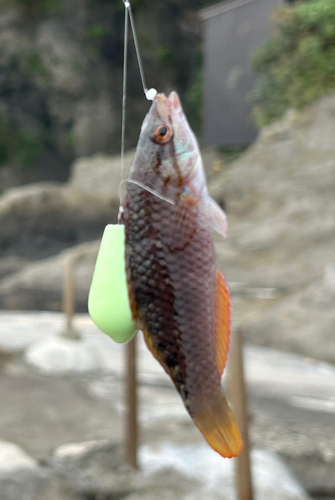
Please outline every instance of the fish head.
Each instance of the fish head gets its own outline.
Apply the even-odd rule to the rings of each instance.
[[[179,97],[175,91],[168,96],[158,93],[143,123],[134,160],[130,172],[129,179],[136,180],[159,193],[168,193],[174,200],[184,192],[186,187],[190,194],[198,197],[206,185],[201,157],[196,139],[184,113]]]

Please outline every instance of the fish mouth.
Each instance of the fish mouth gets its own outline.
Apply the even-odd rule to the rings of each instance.
[[[168,97],[163,93],[157,95],[155,99],[158,114],[162,121],[167,123],[171,123],[171,115],[181,110],[182,110],[180,99],[176,91],[172,91]]]
[[[176,112],[183,109],[182,108],[182,107],[180,99],[178,94],[176,91],[172,91],[169,96],[168,99],[170,110],[172,110]]]

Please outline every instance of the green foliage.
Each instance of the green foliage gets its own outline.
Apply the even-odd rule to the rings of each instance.
[[[18,5],[27,12],[34,15],[57,15],[62,13],[63,9],[62,0],[15,0],[16,4]]]
[[[85,39],[93,43],[99,43],[107,37],[108,35],[109,30],[108,29],[104,24],[100,23],[96,23],[86,28],[85,35]]]
[[[40,156],[42,149],[41,143],[38,139],[27,132],[21,130],[17,132],[16,138],[17,148],[15,152],[16,157],[19,165],[23,168],[30,167],[39,156]]]
[[[75,141],[73,129],[72,129],[65,133],[63,140],[64,146],[65,146],[71,150],[73,149],[74,145],[74,141]]]
[[[281,117],[288,107],[302,108],[324,95],[335,90],[335,0],[313,0],[282,8],[276,12],[275,19],[277,30],[277,34],[263,45],[257,52],[254,59],[254,67],[258,75],[256,83],[251,95],[251,99],[255,105],[255,116],[259,127]]]
[[[19,129],[4,116],[0,116],[0,166],[8,162],[12,162],[17,164],[23,168],[29,167],[42,154],[42,146],[40,141],[26,130]]]
[[[49,74],[45,66],[41,57],[37,51],[33,51],[27,56],[26,63],[26,70],[28,74],[33,76],[36,75],[46,78],[50,75]]]
[[[167,45],[165,44],[166,45],[161,45],[158,47],[157,54],[157,58],[159,62],[163,67],[168,68],[174,68],[176,64],[176,58],[174,54],[172,49]]]
[[[8,159],[8,150],[6,142],[6,138],[5,121],[4,119],[0,117],[0,166],[4,164]]]
[[[97,59],[100,53],[102,44],[107,38],[109,34],[109,30],[105,24],[101,23],[94,23],[86,28],[84,35],[84,41],[87,49],[87,53],[89,57],[93,60]]]

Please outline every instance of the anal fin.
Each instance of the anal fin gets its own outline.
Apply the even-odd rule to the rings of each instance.
[[[217,306],[216,317],[217,321],[216,336],[216,362],[220,377],[221,376],[225,367],[227,359],[229,345],[231,316],[230,305],[230,295],[224,278],[221,272],[217,269],[216,276],[217,298]]]

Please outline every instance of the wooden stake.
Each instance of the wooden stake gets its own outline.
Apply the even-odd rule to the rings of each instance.
[[[73,320],[75,309],[75,300],[74,267],[74,258],[71,256],[66,259],[65,264],[64,272],[63,291],[63,310],[66,316],[66,330],[64,335],[68,338],[73,339],[78,339],[78,336],[75,332],[73,325]]]
[[[134,468],[137,468],[138,425],[137,420],[137,390],[136,367],[136,336],[126,344],[127,375],[126,382],[126,404],[127,408],[126,429],[126,460],[128,464]]]
[[[236,460],[236,488],[238,496],[238,500],[253,500],[253,492],[250,459],[250,451],[248,425],[247,399],[243,359],[243,340],[241,330],[237,330],[232,333],[231,337],[230,354],[228,370],[228,389],[229,399],[231,403],[233,412],[241,433],[243,441],[243,450],[241,454]]]

